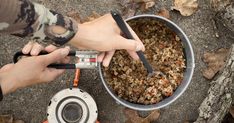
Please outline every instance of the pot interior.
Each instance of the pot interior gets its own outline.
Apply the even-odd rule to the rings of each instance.
[[[170,104],[176,100],[177,98],[181,96],[183,92],[187,89],[188,86],[191,81],[195,65],[194,60],[194,55],[192,47],[189,40],[185,34],[176,24],[171,21],[160,16],[150,15],[138,15],[140,16],[135,16],[130,18],[125,21],[129,22],[128,21],[137,19],[142,18],[148,18],[153,19],[159,21],[163,23],[169,28],[177,34],[180,38],[182,42],[183,48],[184,53],[186,61],[185,60],[186,68],[184,73],[184,77],[181,83],[174,92],[172,96],[166,98],[159,102],[155,104],[147,105],[132,103],[125,100],[117,96],[113,90],[106,82],[104,78],[101,64],[99,64],[99,72],[102,82],[104,85],[109,94],[118,102],[123,105],[129,108],[142,111],[148,111],[162,108]]]

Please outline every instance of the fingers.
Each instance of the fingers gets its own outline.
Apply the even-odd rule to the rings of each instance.
[[[110,63],[115,52],[116,51],[110,51],[108,52],[104,52],[98,55],[97,61],[99,62],[103,62],[102,63],[104,67],[108,67]],[[138,60],[139,60],[139,58],[136,52],[134,51],[127,50],[129,51],[127,51],[133,59]]]
[[[102,63],[104,67],[108,67],[113,56],[115,52],[115,50],[107,52],[104,58]]]
[[[37,55],[44,49],[43,46],[35,42],[30,41],[28,44],[26,44],[22,50],[23,53],[25,54],[29,54],[29,52],[32,56],[36,56]]]
[[[57,49],[59,48],[53,45],[50,45],[46,47],[45,50],[50,53],[56,50]],[[70,61],[70,57],[66,56],[68,57],[66,57],[60,61],[57,62],[59,63],[69,63]],[[70,48],[70,47],[69,46],[69,48]]]
[[[135,60],[139,60],[139,56],[137,55],[136,51],[127,50],[127,51],[131,57]]]
[[[36,56],[44,49],[43,46],[37,43],[35,43],[32,48],[31,52],[29,53],[33,56]]]
[[[31,41],[27,43],[22,50],[23,53],[25,54],[29,54],[33,46],[33,42]]]
[[[126,24],[130,32],[134,38],[134,40],[127,39],[121,36],[119,36],[113,45],[114,47],[114,49],[124,49],[134,51],[141,51],[139,50],[145,51],[145,48],[139,37],[137,35],[127,23]]]
[[[144,51],[145,51],[145,49],[144,45],[140,39],[130,26],[126,23],[127,26],[130,32],[136,41],[143,45],[143,46],[141,50]]]
[[[62,69],[47,68],[44,72],[41,77],[42,77],[43,82],[49,82],[54,80],[64,73],[66,71]]]
[[[48,45],[50,46],[45,47],[45,51],[50,52],[48,53],[52,52],[57,49],[57,47],[53,45]]]
[[[63,59],[62,59],[61,63],[65,63],[66,64],[70,62],[71,58],[67,56],[68,57],[66,57]]]
[[[142,43],[140,39],[137,35],[127,23],[126,24],[130,32],[134,38],[134,40],[130,40],[123,37],[119,37],[118,39],[118,43],[117,45],[115,44],[117,47],[117,49],[126,49],[131,57],[136,60],[140,59],[139,58],[136,52],[137,51],[145,51],[145,47],[143,43]]]
[[[97,60],[98,62],[102,62],[105,56],[105,52],[102,52],[102,53],[98,55]]]
[[[43,56],[44,64],[44,65],[48,66],[49,64],[57,62],[63,60],[69,53],[70,48],[68,47],[64,47],[66,48],[63,48],[56,50],[51,53],[47,55],[41,56],[42,58]]]
[[[121,36],[119,36],[116,38],[116,42],[115,40],[113,44],[113,49],[124,49],[133,51],[137,51],[144,50],[144,44],[143,46],[142,42],[136,41],[137,40],[127,39]]]

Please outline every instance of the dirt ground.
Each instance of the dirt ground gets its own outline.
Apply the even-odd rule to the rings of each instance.
[[[221,35],[217,38],[214,34],[218,32],[215,28],[213,21],[214,14],[212,10],[210,9],[209,0],[199,0],[199,10],[193,15],[189,17],[184,17],[179,14],[179,12],[173,11],[170,12],[171,20],[180,26],[188,36],[193,46],[196,59],[196,66],[194,75],[191,83],[183,95],[171,105],[160,110],[161,115],[157,123],[182,123],[187,120],[191,121],[195,120],[198,115],[197,109],[204,98],[209,87],[210,82],[202,77],[201,71],[205,64],[202,62],[201,58],[204,51],[217,49],[223,47],[229,47],[232,41],[223,35]],[[29,123],[39,123],[46,119],[46,111],[47,105],[54,94],[67,87],[66,82],[73,80],[73,70],[69,70],[61,77],[55,81],[48,84],[37,85],[32,87],[21,89],[11,94],[5,96],[3,101],[0,104],[0,114],[5,114],[12,113],[17,119],[21,119]],[[99,120],[103,123],[122,123],[126,120],[122,111],[124,107],[116,103],[107,92],[103,86],[99,77],[97,70],[82,70],[80,84],[80,88],[86,91],[94,97],[98,106],[99,114]],[[78,11],[82,17],[88,16],[94,11],[101,14],[108,13],[111,9],[116,9],[120,10],[120,6],[116,0],[36,0],[39,2],[52,9],[65,14],[67,11],[74,10]],[[4,35],[0,35],[0,59],[0,66],[12,62],[12,55],[23,47],[27,43],[28,39],[22,39],[11,36]],[[172,0],[157,0],[155,7],[147,12],[153,14],[157,12],[161,8],[165,8],[169,10],[172,5],[173,5]]]

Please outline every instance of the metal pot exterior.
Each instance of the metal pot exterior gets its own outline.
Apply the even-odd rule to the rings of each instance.
[[[184,50],[186,61],[186,69],[184,73],[184,78],[182,82],[175,91],[172,96],[169,97],[164,99],[158,103],[149,105],[138,104],[129,102],[117,96],[110,86],[109,88],[107,83],[105,81],[102,70],[101,64],[99,64],[99,72],[102,82],[104,86],[108,92],[118,103],[122,104],[122,105],[135,110],[144,111],[149,111],[162,108],[167,106],[169,105],[181,96],[187,88],[191,81],[193,74],[195,66],[194,54],[193,49],[189,40],[185,33],[177,25],[171,21],[163,17],[154,15],[149,15],[145,14],[143,15],[138,15],[127,19],[126,21],[128,21],[140,18],[151,18],[162,22],[163,23],[176,33],[180,38],[182,42],[183,48],[184,46]]]

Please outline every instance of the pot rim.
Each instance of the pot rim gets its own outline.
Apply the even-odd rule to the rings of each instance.
[[[139,104],[130,102],[118,97],[115,93],[111,91],[111,90],[104,79],[102,71],[102,68],[100,62],[98,66],[99,70],[99,73],[103,84],[105,88],[108,92],[116,101],[124,106],[135,110],[144,111],[149,111],[159,109],[165,107],[169,105],[179,98],[185,91],[190,83],[191,82],[194,71],[195,65],[195,61],[193,49],[191,44],[188,38],[181,28],[178,26],[173,22],[172,21],[160,16],[147,14],[142,14],[144,15],[138,15],[131,17],[127,19],[126,18],[126,22],[134,19],[143,18],[153,18],[161,20],[166,22],[167,23],[168,23],[174,27],[179,30],[179,31],[186,41],[188,46],[187,46],[190,50],[191,53],[189,54],[191,55],[190,58],[192,60],[188,60],[192,63],[191,64],[189,68],[190,69],[189,77],[187,77],[187,81],[184,86],[177,95],[176,95],[170,100],[166,103],[161,103],[159,106],[159,103],[168,98],[166,98],[159,102],[155,104],[147,105]],[[126,103],[134,104],[132,105],[130,105]],[[174,92],[178,89],[180,85],[179,85],[177,89]],[[188,69],[186,65],[186,70]],[[169,98],[172,96],[168,97]]]

